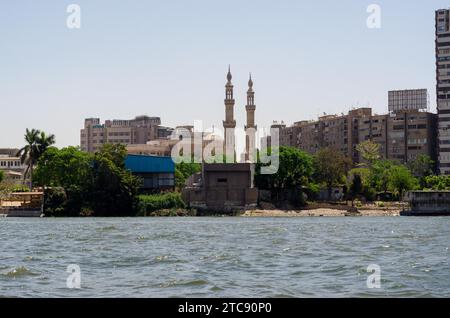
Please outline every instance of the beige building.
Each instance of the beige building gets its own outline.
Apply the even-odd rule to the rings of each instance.
[[[126,146],[128,154],[144,155],[167,156],[172,156],[172,150],[177,143],[184,139],[189,138],[190,142],[189,142],[191,154],[194,154],[196,149],[201,149],[202,153],[207,145],[214,141],[218,140],[222,141],[223,137],[212,132],[194,132],[194,126],[177,126],[172,132],[172,134],[166,138],[161,138],[149,141],[145,144],[130,144]]]
[[[171,134],[172,130],[171,128],[160,126],[161,122],[159,117],[139,116],[131,120],[106,120],[104,124],[100,123],[100,118],[93,118],[85,119],[84,127],[80,133],[80,145],[82,150],[89,152],[94,152],[101,148],[103,144],[122,144],[126,145],[133,144],[145,144],[149,141],[158,139],[159,138],[166,138]]]
[[[0,155],[0,170],[3,171],[6,181],[8,181],[16,184],[20,184],[23,180],[23,175],[27,167],[27,166],[21,163],[20,157],[15,157],[18,151],[10,153],[14,153],[14,156],[9,156],[8,154],[4,154]]]
[[[150,141],[145,144],[130,144],[126,146],[128,154],[143,155],[166,156],[171,156],[171,151],[173,147],[179,140],[161,139]]]
[[[20,157],[12,157],[0,155],[0,169],[3,170],[11,170],[22,171],[22,170],[27,167],[25,166],[21,163],[21,161]]]
[[[4,156],[13,157],[17,156],[19,149],[15,148],[0,148],[0,156]]]
[[[405,163],[421,154],[429,155],[432,159],[436,160],[436,115],[428,112],[413,110],[381,115],[372,114],[371,108],[361,108],[352,110],[346,115],[328,115],[319,117],[317,121],[304,121],[296,122],[292,126],[282,128],[280,135],[280,144],[299,148],[314,155],[321,148],[329,147],[335,149],[351,159],[355,164],[363,161],[355,147],[361,142],[371,140],[380,145],[380,157],[395,160]]]

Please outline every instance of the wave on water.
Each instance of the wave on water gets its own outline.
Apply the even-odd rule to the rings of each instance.
[[[184,281],[174,280],[164,283],[158,285],[158,287],[162,288],[175,287],[182,287],[197,286],[201,286],[209,284],[210,282],[206,280],[200,279],[196,279],[192,280],[186,280]]]
[[[24,266],[19,266],[5,273],[2,273],[2,277],[3,276],[11,278],[16,278],[26,276],[35,276],[39,274],[34,273],[28,269]]]
[[[112,231],[117,229],[117,227],[113,225],[109,226],[106,226],[98,228],[98,230],[102,232],[107,231]]]

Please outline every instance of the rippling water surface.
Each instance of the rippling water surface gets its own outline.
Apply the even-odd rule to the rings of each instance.
[[[379,218],[237,218],[136,218],[106,219],[100,218],[24,219],[0,218],[0,297],[244,297],[381,297],[450,297],[450,218],[415,218],[401,217]],[[367,289],[367,267],[370,263],[381,266],[381,289]],[[69,289],[66,285],[68,264],[78,264],[81,270],[81,289]]]

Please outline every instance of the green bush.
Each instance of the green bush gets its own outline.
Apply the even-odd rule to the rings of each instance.
[[[385,207],[385,203],[382,201],[377,201],[376,204],[377,207],[384,208]]]
[[[168,209],[173,209],[186,208],[185,204],[181,197],[181,194],[177,192],[169,192],[169,193],[149,195],[141,195],[138,197],[139,201],[139,216],[146,216],[152,212],[159,210]]]
[[[446,175],[441,175],[439,176],[428,176],[424,178],[424,189],[437,190],[449,190],[450,188],[450,176]]]
[[[44,214],[47,216],[65,216],[66,202],[67,198],[66,193],[62,187],[56,187],[54,188],[49,188],[45,190],[44,195]]]
[[[12,187],[11,185],[10,191],[16,193],[20,193],[29,192],[30,190],[28,186],[24,185],[13,185]]]
[[[125,166],[125,161],[127,153],[124,145],[111,145],[107,144],[94,154],[90,154],[73,147],[59,149],[51,147],[40,157],[37,167],[33,174],[33,180],[36,185],[49,188],[61,187],[65,193],[64,202],[62,196],[56,197],[57,193],[48,193],[48,210],[46,214],[62,216],[78,216],[82,215],[105,216],[133,216],[137,214],[138,202],[137,195],[141,180],[133,175]]]

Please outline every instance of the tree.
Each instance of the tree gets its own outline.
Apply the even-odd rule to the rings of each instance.
[[[418,156],[413,160],[409,161],[407,164],[407,166],[411,172],[414,176],[419,178],[421,186],[424,187],[425,181],[425,177],[433,175],[435,164],[435,163],[428,155],[422,154]]]
[[[323,148],[318,151],[314,157],[314,180],[325,184],[328,190],[328,198],[331,199],[332,187],[343,183],[344,178],[348,171],[351,165],[351,163],[349,159],[345,157],[342,153],[331,148]]]
[[[356,177],[357,175],[361,181],[361,186],[362,188],[356,196],[359,194],[364,196],[367,200],[371,200],[375,198],[376,192],[371,183],[371,171],[369,168],[360,167],[352,169],[348,172],[348,176],[347,178],[348,182],[348,186],[350,189],[350,198],[352,195],[352,187]]]
[[[418,181],[405,166],[389,160],[380,160],[373,163],[371,170],[370,180],[371,184],[377,191],[385,193],[389,191],[397,195],[401,198],[404,192],[404,191],[411,190],[417,187]]]
[[[371,171],[370,178],[370,185],[379,192],[384,192],[384,193],[388,192],[389,188],[390,175],[391,169],[395,164],[395,163],[389,160],[377,160],[372,163],[370,171]]]
[[[4,178],[4,174],[3,171],[0,170],[0,201],[10,193],[9,188],[5,182],[3,182]]]
[[[130,216],[136,214],[138,207],[138,191],[142,181],[125,168],[125,160],[127,152],[125,146],[121,145],[104,145],[100,151],[95,153],[92,161],[91,176],[88,187],[87,192],[89,196],[88,199],[95,216]]]
[[[359,195],[363,192],[363,185],[361,176],[359,174],[355,174],[353,177],[352,183],[351,183],[349,192],[351,200],[352,200],[352,206],[354,205],[354,201],[357,197]]]
[[[25,136],[24,136],[26,144],[24,147],[19,150],[18,155],[21,159],[22,163],[27,165],[27,168],[24,174],[24,181],[29,174],[31,182],[29,187],[32,188],[32,183],[33,171],[34,167],[37,163],[40,157],[47,149],[49,147],[55,143],[55,135],[46,135],[45,133],[35,129],[29,130],[27,127]]]
[[[34,183],[40,186],[56,186],[63,187],[66,189],[75,186],[80,186],[85,183],[86,183],[90,176],[90,172],[92,157],[89,153],[84,152],[75,147],[70,147],[59,149],[55,147],[50,147],[40,158],[38,162],[37,167],[34,173]]]
[[[304,205],[305,201],[305,191],[315,190],[314,187],[310,187],[311,178],[313,173],[313,159],[311,155],[296,148],[282,146],[278,148],[278,162],[279,160],[278,170],[273,174],[261,174],[262,166],[269,166],[269,164],[261,163],[260,152],[257,152],[257,162],[255,168],[255,177],[254,182],[256,186],[261,189],[270,190],[273,202],[283,205],[288,202],[297,206]],[[273,148],[267,151],[268,155],[274,154]]]
[[[380,145],[370,140],[368,140],[357,144],[356,149],[360,154],[363,159],[368,162],[369,165],[372,165],[375,161],[380,159]]]
[[[305,152],[292,147],[281,146],[279,149],[279,166],[278,171],[274,174],[261,174],[261,170],[262,164],[259,157],[259,150],[257,155],[258,159],[256,166],[255,185],[262,189],[283,189],[294,188],[307,185],[309,182],[313,173],[313,157]],[[270,150],[268,152],[270,155]]]
[[[404,192],[410,190],[417,188],[418,184],[417,180],[411,173],[404,165],[395,165],[390,168],[389,174],[389,187],[391,191],[399,196],[399,199],[402,199]]]
[[[71,216],[79,216],[82,208],[90,208],[89,194],[88,191],[92,174],[92,155],[82,151],[75,147],[70,147],[59,149],[50,146],[40,158],[33,176],[34,184],[47,188],[45,191],[45,200],[46,214],[56,216],[60,215]]]
[[[138,189],[142,181],[125,168],[126,148],[122,145],[104,145],[100,151],[92,155],[84,152],[74,147],[59,149],[51,147],[43,154],[39,160],[35,174],[36,183],[42,186],[49,186],[46,205],[50,207],[57,215],[78,216],[85,210],[92,212],[96,216],[127,216],[136,215],[138,208]]]
[[[184,187],[187,179],[194,174],[200,171],[202,166],[198,163],[188,163],[182,162],[178,164],[176,164],[175,171],[175,180],[176,186],[179,190],[180,189]]]

